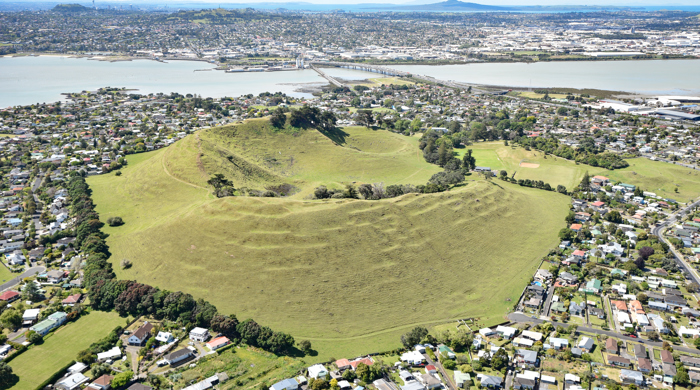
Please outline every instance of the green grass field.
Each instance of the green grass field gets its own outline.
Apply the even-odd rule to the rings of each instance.
[[[118,325],[123,325],[124,321],[115,312],[93,312],[73,322],[60,328],[42,344],[33,347],[9,363],[15,373],[20,379],[18,383],[9,389],[18,390],[33,390],[58,370],[76,358],[78,352],[86,348],[94,342],[105,337]]]
[[[570,189],[579,183],[586,171],[591,175],[603,175],[614,181],[620,181],[639,186],[646,191],[654,192],[658,195],[667,198],[671,198],[684,202],[700,197],[700,172],[672,164],[641,158],[628,159],[629,167],[611,171],[582,164],[578,164],[550,155],[545,158],[543,152],[533,150],[529,151],[516,146],[504,146],[502,142],[475,143],[467,148],[472,149],[478,166],[486,166],[493,169],[506,170],[509,176],[516,172],[515,179],[521,179],[542,180],[555,186],[561,184]],[[540,164],[537,168],[520,167],[521,162]],[[461,157],[467,149],[458,149],[457,153]],[[679,192],[675,193],[674,188],[678,185]]]
[[[4,283],[20,275],[20,273],[12,273],[4,264],[0,264],[0,283]]]
[[[117,228],[105,227],[114,265],[125,257],[134,263],[129,270],[117,270],[119,278],[130,278],[171,290],[181,290],[210,301],[225,313],[234,313],[241,319],[252,317],[262,324],[291,333],[296,339],[310,339],[321,360],[391,349],[399,345],[399,335],[416,325],[434,325],[473,315],[487,321],[499,320],[512,307],[542,257],[556,243],[569,200],[565,196],[496,181],[470,180],[466,186],[445,193],[425,195],[412,194],[380,201],[339,200],[313,201],[306,199],[316,185],[338,186],[348,182],[423,183],[440,168],[425,163],[416,146],[417,139],[387,132],[356,128],[345,128],[344,142],[336,144],[315,130],[294,134],[271,134],[261,123],[241,128],[203,130],[163,150],[129,157],[129,165],[120,177],[110,174],[88,178],[101,219],[121,215],[126,225]],[[239,197],[215,199],[205,187],[206,178],[221,171],[239,186],[259,188],[266,183],[293,182],[301,191],[290,198]],[[227,160],[232,155],[238,167]]]

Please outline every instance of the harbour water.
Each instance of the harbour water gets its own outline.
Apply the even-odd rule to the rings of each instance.
[[[198,94],[204,97],[235,96],[279,91],[296,97],[311,97],[308,88],[325,84],[325,80],[312,70],[269,72],[228,73],[214,70],[214,65],[196,61],[171,61],[167,63],[143,60],[112,62],[52,56],[0,58],[0,107],[58,101],[62,93],[92,90],[107,86],[134,89],[143,94],[172,92]],[[497,63],[431,66],[415,65],[394,66],[395,68],[440,79],[480,84],[541,88],[546,87],[573,87],[635,92],[645,94],[700,95],[700,61],[694,60],[628,61],[514,63]],[[332,68],[325,71],[332,76],[348,80],[382,77],[376,74],[346,69]]]

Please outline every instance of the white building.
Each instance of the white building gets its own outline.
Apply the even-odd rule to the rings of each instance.
[[[202,342],[205,342],[210,336],[208,329],[198,327],[195,327],[190,331],[189,336],[190,340]]]

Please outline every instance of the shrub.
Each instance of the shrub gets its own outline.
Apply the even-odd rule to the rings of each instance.
[[[123,269],[127,269],[131,267],[132,266],[132,262],[129,260],[125,258],[121,260],[120,265],[122,268]]]
[[[121,217],[109,217],[107,221],[108,225],[114,227],[123,225],[124,223]]]

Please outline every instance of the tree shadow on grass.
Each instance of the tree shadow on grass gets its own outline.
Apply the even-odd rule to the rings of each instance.
[[[346,137],[350,135],[339,127],[335,127],[329,130],[319,130],[319,132],[331,140],[338,145],[343,146],[346,142]]]
[[[0,380],[0,390],[3,390],[8,389],[13,387],[19,382],[19,378],[16,374],[12,373],[11,375],[6,378],[2,378],[2,380]]]

